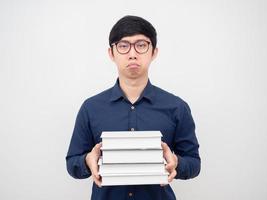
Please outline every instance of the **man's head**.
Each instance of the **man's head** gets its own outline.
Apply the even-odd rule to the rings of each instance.
[[[158,50],[156,46],[157,42],[156,31],[154,27],[150,23],[144,19],[140,17],[134,16],[125,16],[118,21],[113,27],[110,33],[109,40],[110,47],[109,52],[110,58],[114,61],[118,68],[119,76],[121,78],[132,79],[136,79],[143,78],[147,79],[148,75],[148,69],[151,62],[153,61],[157,54]]]
[[[157,34],[155,29],[150,22],[140,17],[136,16],[132,16],[128,15],[120,19],[113,27],[110,32],[109,38],[109,42],[110,48],[114,42],[115,43],[119,41],[124,37],[128,36],[132,36],[140,34],[145,36],[149,38],[151,42],[153,48],[153,52],[156,47],[157,43]]]

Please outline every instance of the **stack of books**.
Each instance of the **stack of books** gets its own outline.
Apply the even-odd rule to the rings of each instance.
[[[102,140],[102,157],[100,158],[98,163],[99,167],[99,173],[102,178],[102,186],[115,185],[129,185],[152,184],[168,184],[168,174],[165,169],[165,165],[166,163],[163,157],[163,151],[161,145],[161,140],[162,134],[158,131],[124,131],[122,132],[103,132],[101,136]]]

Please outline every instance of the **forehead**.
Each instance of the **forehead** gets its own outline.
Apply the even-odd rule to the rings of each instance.
[[[144,35],[140,34],[136,34],[138,35],[128,36],[121,38],[121,40],[132,42],[134,42],[138,40],[145,40],[150,41],[150,39]]]

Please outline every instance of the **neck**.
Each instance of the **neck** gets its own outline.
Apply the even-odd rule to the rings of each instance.
[[[126,96],[129,101],[133,104],[137,101],[148,82],[148,77],[146,77],[138,79],[127,79],[119,77],[120,86],[122,90]]]

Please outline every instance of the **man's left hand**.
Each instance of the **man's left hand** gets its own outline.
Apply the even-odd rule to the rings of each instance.
[[[168,180],[169,184],[174,178],[177,174],[176,169],[178,165],[178,160],[177,156],[173,153],[172,152],[167,144],[163,142],[161,142],[161,145],[163,149],[163,155],[165,159],[167,162],[166,166],[165,167],[168,172],[169,172]],[[163,184],[162,186],[164,186]]]

